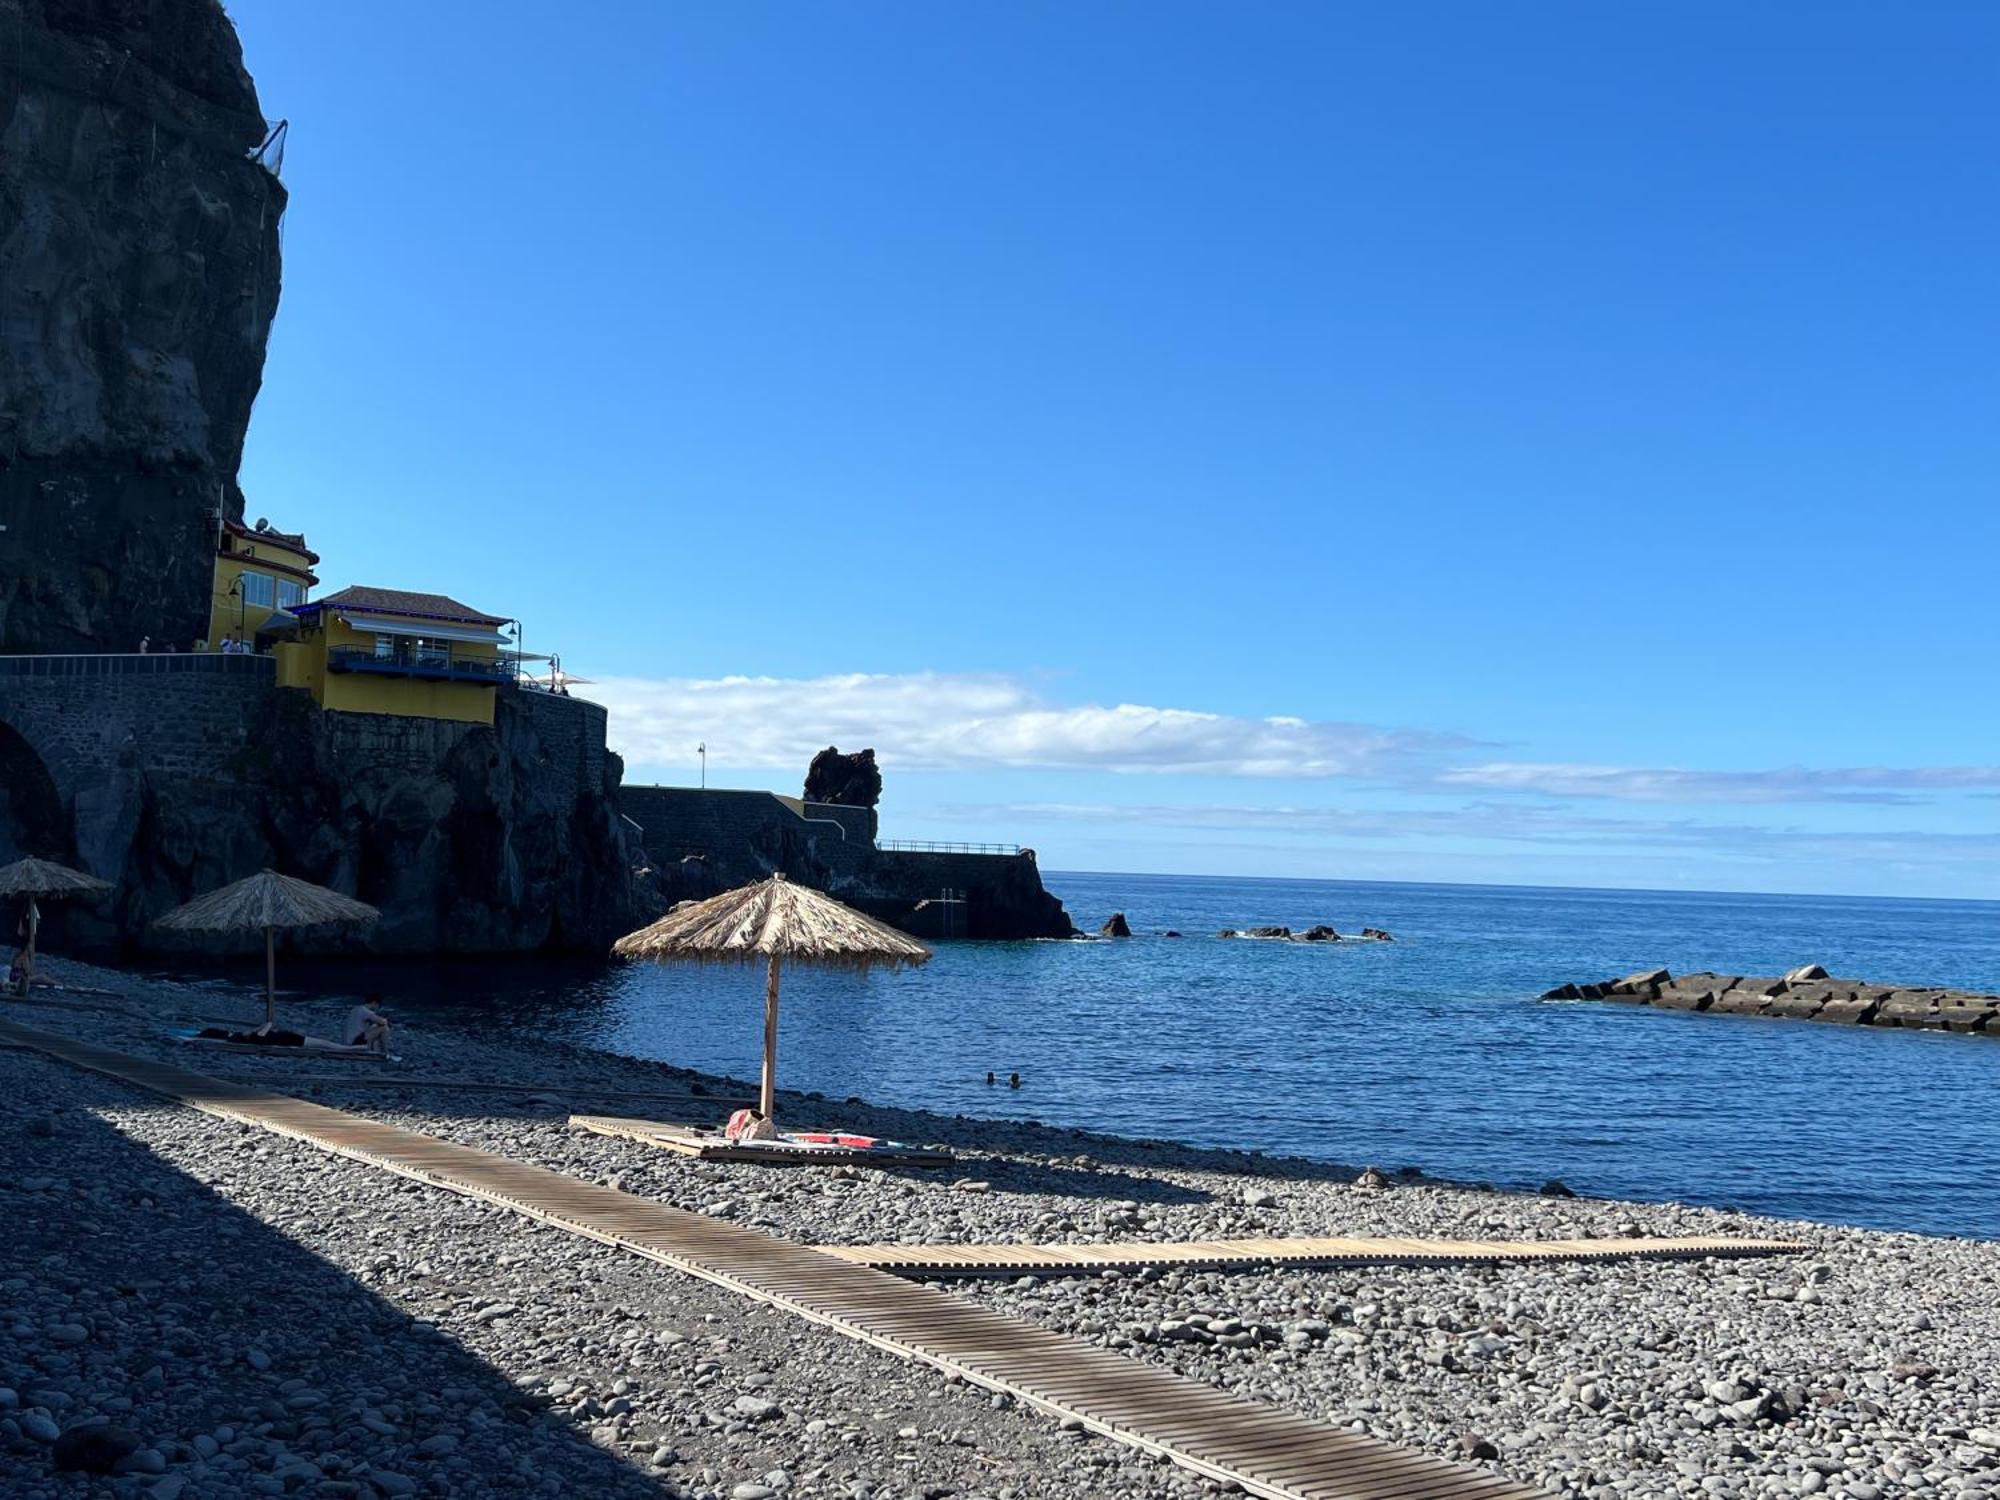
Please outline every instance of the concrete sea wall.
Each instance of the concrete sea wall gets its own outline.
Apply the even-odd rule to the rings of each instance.
[[[808,802],[763,791],[654,786],[623,787],[620,803],[653,865],[652,887],[664,905],[700,898],[780,872],[919,936],[1006,939],[1071,936],[1073,928],[1059,901],[1043,889],[1033,853],[999,854],[887,850],[877,848],[874,809]]]

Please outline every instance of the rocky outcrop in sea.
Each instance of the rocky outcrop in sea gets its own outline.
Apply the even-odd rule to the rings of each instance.
[[[1820,1021],[1846,1024],[2000,1035],[2000,996],[1941,987],[1887,985],[1831,977],[1819,965],[1809,965],[1775,978],[1746,977],[1705,971],[1676,977],[1663,967],[1597,983],[1565,984],[1543,994],[1542,1000],[1597,1000],[1692,1012]]]
[[[1288,926],[1277,925],[1259,926],[1242,929],[1224,929],[1217,932],[1217,938],[1316,943],[1353,942],[1357,941],[1378,942],[1394,941],[1390,933],[1380,928],[1365,927],[1358,933],[1344,935],[1329,924],[1320,923],[1296,932]]]

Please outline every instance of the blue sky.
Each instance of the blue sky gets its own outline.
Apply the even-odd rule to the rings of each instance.
[[[690,780],[705,739],[712,783],[794,788],[815,747],[877,745],[891,835],[1031,842],[1049,867],[2000,897],[2000,716],[1994,697],[2000,199],[2000,13],[1975,5],[698,4],[547,6],[231,3],[268,115],[290,117],[285,291],[243,474],[252,513],[309,532],[327,582],[437,589],[526,622],[527,645],[596,680],[634,780]]]

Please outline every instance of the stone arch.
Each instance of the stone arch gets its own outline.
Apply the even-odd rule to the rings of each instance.
[[[56,783],[43,759],[25,737],[5,721],[0,721],[0,865],[27,855],[61,861],[72,856],[69,824]]]

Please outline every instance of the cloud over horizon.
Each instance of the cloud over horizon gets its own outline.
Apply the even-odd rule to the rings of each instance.
[[[686,764],[701,741],[720,764],[801,772],[811,755],[831,742],[852,749],[871,744],[884,765],[903,772],[1038,769],[1290,779],[1383,779],[1415,774],[1431,757],[1475,744],[1459,736],[1281,716],[1258,718],[1148,705],[1052,705],[1018,679],[1001,674],[928,673],[846,674],[813,678],[601,679],[591,695],[611,708],[613,747],[638,764]]]
[[[612,710],[612,745],[634,765],[689,765],[700,741],[718,766],[797,773],[825,745],[872,746],[891,772],[1051,771],[1309,781],[1347,780],[1423,795],[1701,805],[1846,804],[1908,806],[2000,788],[2000,766],[1691,769],[1462,759],[1494,746],[1459,734],[1276,715],[1253,717],[1166,706],[1052,703],[1019,677],[1000,673],[839,673],[820,677],[604,678],[591,694]],[[1676,824],[1621,822],[1616,826],[1672,840]]]

